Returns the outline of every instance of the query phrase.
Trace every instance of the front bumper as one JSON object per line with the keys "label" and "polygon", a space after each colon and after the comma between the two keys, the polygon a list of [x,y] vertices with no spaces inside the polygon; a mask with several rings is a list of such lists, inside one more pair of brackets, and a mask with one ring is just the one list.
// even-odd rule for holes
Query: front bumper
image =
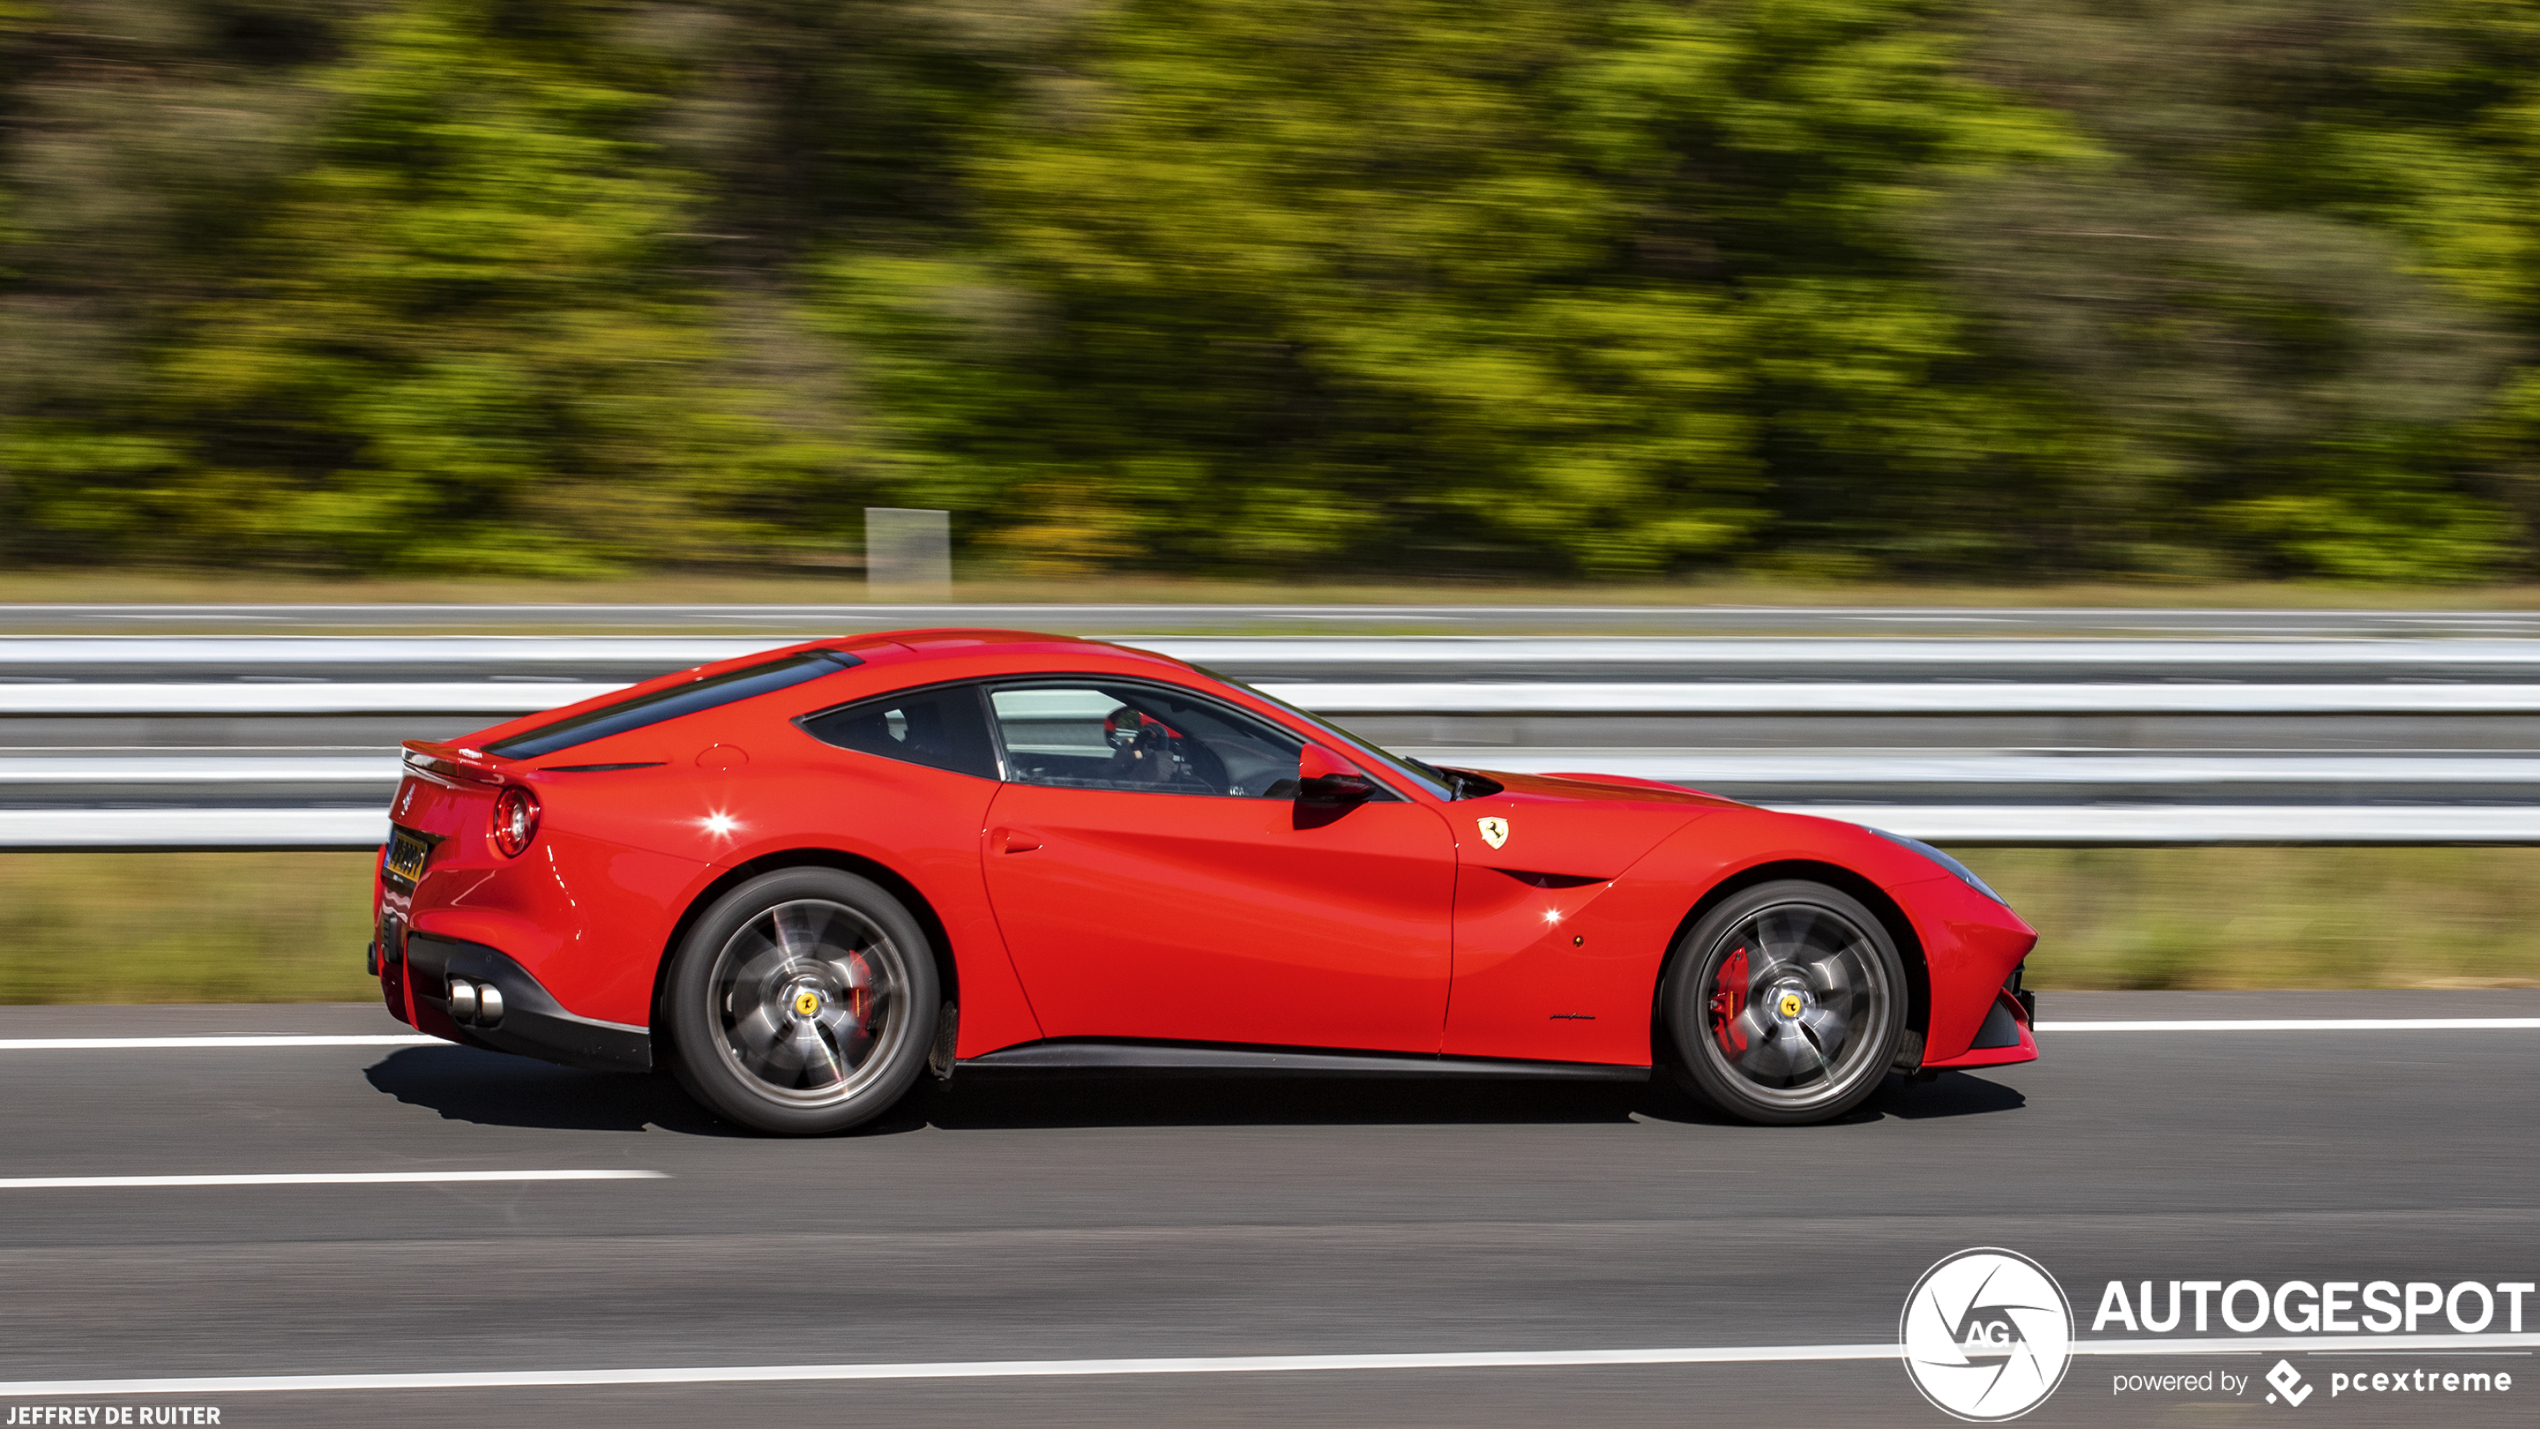
{"label": "front bumper", "polygon": [[2006,986],[1998,994],[1969,1050],[1953,1058],[1924,1063],[1923,1071],[1978,1068],[2037,1061],[2039,1053],[2033,1035],[2034,995]]}
{"label": "front bumper", "polygon": [[[421,1031],[459,1043],[595,1070],[648,1071],[653,1065],[649,1029],[581,1017],[566,1011],[554,996],[516,960],[489,946],[412,931],[385,929],[370,951],[389,1010]],[[504,1009],[499,1022],[462,1024],[451,1014],[449,992],[453,975],[498,988]]]}

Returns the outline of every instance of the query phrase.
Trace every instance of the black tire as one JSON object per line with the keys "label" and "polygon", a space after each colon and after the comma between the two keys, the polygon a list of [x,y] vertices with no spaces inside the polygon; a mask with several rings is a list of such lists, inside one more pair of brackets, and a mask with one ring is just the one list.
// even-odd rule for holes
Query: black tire
{"label": "black tire", "polygon": [[829,868],[795,868],[760,875],[725,894],[696,922],[674,957],[665,993],[673,1072],[693,1097],[728,1120],[780,1135],[818,1135],[846,1130],[879,1115],[900,1100],[927,1064],[941,999],[933,952],[921,926],[892,894],[867,879]]}
{"label": "black tire", "polygon": [[1907,1027],[1908,989],[1902,958],[1883,924],[1859,899],[1816,882],[1786,880],[1743,889],[1703,915],[1674,949],[1659,1006],[1676,1049],[1674,1072],[1689,1092],[1732,1116],[1761,1124],[1807,1124],[1833,1119],[1857,1107],[1882,1085]]}

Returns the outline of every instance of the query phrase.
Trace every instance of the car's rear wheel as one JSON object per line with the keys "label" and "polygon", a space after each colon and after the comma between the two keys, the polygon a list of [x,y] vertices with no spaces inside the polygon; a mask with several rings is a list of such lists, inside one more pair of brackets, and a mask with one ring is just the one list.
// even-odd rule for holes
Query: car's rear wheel
{"label": "car's rear wheel", "polygon": [[921,926],[892,894],[866,879],[831,868],[797,868],[761,875],[726,893],[697,921],[676,955],[666,990],[673,1069],[693,1096],[727,1119],[783,1135],[840,1132],[873,1118],[904,1096],[926,1063],[941,997],[931,949]]}
{"label": "car's rear wheel", "polygon": [[1758,1123],[1795,1124],[1825,1121],[1854,1109],[1875,1091],[1890,1068],[1906,1026],[1907,994],[1902,959],[1881,921],[1854,897],[1822,884],[1793,880],[1761,884],[1727,898],[1699,919],[1676,948],[1660,1004],[1677,1051],[1677,1075],[1689,1090],[1730,1114]]}

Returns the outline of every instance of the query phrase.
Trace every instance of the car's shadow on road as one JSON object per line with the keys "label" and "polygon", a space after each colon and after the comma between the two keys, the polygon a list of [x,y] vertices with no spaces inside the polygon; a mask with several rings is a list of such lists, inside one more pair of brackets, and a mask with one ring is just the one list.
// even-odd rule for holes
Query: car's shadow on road
{"label": "car's shadow on road", "polygon": [[[971,1072],[942,1083],[924,1078],[900,1104],[852,1134],[1166,1126],[1621,1124],[1636,1121],[1697,1125],[1742,1125],[1683,1092],[1663,1073],[1644,1082],[1581,1082],[1495,1078],[1383,1078]],[[455,1121],[547,1129],[753,1136],[700,1108],[669,1077],[586,1072],[463,1047],[400,1050],[370,1068],[367,1079],[380,1091]],[[2011,1088],[1963,1073],[1945,1073],[1930,1083],[1891,1082],[1838,1126],[1997,1113],[2023,1107],[2025,1098]]]}
{"label": "car's shadow on road", "polygon": [[446,1119],[480,1124],[560,1130],[641,1131],[649,1127],[684,1134],[734,1136],[753,1134],[719,1120],[688,1098],[668,1076],[584,1071],[506,1054],[455,1046],[409,1048],[390,1055],[368,1069],[366,1076],[372,1086],[404,1103],[432,1109]]}
{"label": "car's shadow on road", "polygon": [[875,1130],[979,1130],[1156,1126],[1584,1123],[1629,1121],[1652,1092],[1641,1084],[1465,1079],[1098,1074],[1000,1074],[957,1075],[949,1082],[923,1087],[875,1124]]}
{"label": "car's shadow on road", "polygon": [[1929,1082],[1907,1083],[1895,1080],[1869,1103],[1869,1110],[1905,1121],[1968,1116],[2019,1110],[2025,1106],[2025,1095],[2010,1087],[1967,1072],[1943,1071]]}
{"label": "car's shadow on road", "polygon": [[[1635,1121],[1724,1126],[1745,1126],[1686,1093],[1663,1073],[1644,1082],[1573,1082],[1488,1078],[1159,1077],[1126,1075],[1025,1075],[1001,1073],[921,1086],[910,1098],[871,1125],[870,1131],[1027,1129],[1107,1126],[1612,1123]],[[1892,1080],[1860,1109],[1833,1124],[1852,1125],[2011,1111],[2025,1104],[2020,1092],[1963,1073],[1945,1073],[1927,1084]]]}

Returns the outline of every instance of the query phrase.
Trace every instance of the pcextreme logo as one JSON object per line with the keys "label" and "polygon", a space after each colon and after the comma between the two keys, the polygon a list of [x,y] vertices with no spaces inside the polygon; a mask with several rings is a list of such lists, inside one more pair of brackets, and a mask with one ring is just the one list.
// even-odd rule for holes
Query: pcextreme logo
{"label": "pcextreme logo", "polygon": [[1906,1370],[1921,1394],[1945,1413],[1970,1422],[2001,1422],[2024,1416],[2053,1393],[2069,1369],[2074,1333],[2073,1310],[2059,1285],[2041,1265],[2013,1251],[1977,1247],[1949,1256],[1926,1271],[1908,1296],[1900,1322],[1900,1341]]}

